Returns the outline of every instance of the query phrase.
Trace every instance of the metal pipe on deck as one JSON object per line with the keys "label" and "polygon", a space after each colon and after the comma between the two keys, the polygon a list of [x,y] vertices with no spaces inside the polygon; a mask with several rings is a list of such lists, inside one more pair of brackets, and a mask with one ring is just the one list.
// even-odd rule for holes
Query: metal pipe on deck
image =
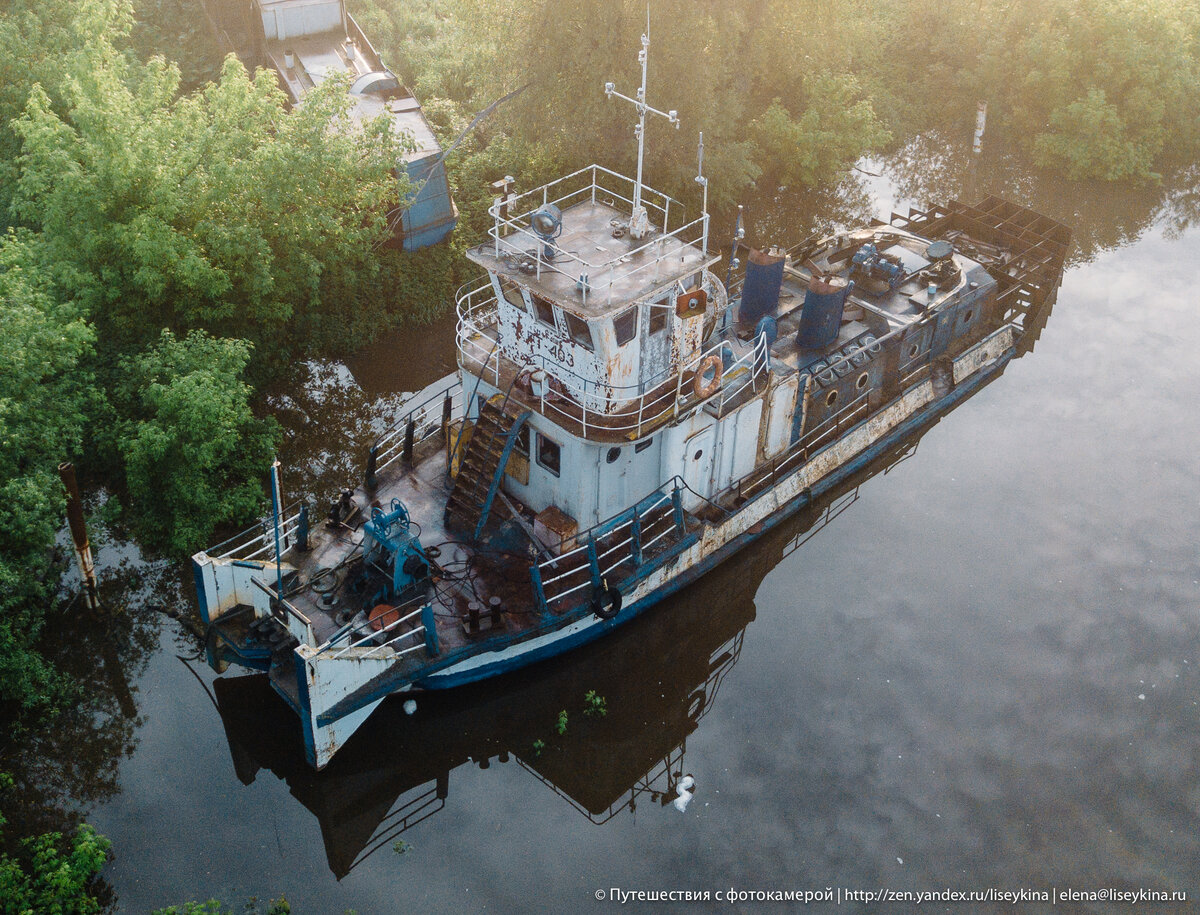
{"label": "metal pipe on deck", "polygon": [[76,557],[84,587],[85,600],[89,610],[96,610],[100,607],[95,569],[83,513],[82,502],[72,462],[64,462],[59,464],[58,470],[66,493],[67,501],[66,507],[68,523],[72,538]]}

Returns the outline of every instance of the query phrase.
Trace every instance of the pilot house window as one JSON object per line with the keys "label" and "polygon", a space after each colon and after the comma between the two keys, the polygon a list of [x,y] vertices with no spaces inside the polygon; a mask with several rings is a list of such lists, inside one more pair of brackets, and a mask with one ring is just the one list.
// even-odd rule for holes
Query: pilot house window
{"label": "pilot house window", "polygon": [[552,327],[556,326],[553,305],[547,300],[536,294],[531,292],[530,296],[533,303],[536,317],[540,322]]}
{"label": "pilot house window", "polygon": [[651,335],[663,330],[667,324],[667,319],[668,305],[665,303],[654,303],[649,308],[649,324],[648,333]]}
{"label": "pilot house window", "polygon": [[637,326],[637,308],[636,304],[615,317],[613,322],[616,342],[617,346],[623,346],[632,340],[636,334]]}
{"label": "pilot house window", "polygon": [[525,311],[526,307],[523,295],[520,287],[514,281],[500,275],[499,280],[500,289],[505,299],[511,304],[520,310]]}
{"label": "pilot house window", "polygon": [[560,445],[538,432],[537,437],[537,452],[536,459],[538,464],[546,469],[556,476],[560,474],[560,464],[561,452]]}
{"label": "pilot house window", "polygon": [[576,315],[564,309],[563,314],[570,337],[575,343],[585,347],[589,350],[593,349],[592,340],[588,323]]}

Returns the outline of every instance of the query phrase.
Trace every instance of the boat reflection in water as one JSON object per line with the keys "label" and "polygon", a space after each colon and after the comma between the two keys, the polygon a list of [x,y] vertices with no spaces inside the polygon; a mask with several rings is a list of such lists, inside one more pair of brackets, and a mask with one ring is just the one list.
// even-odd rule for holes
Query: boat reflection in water
{"label": "boat reflection in water", "polygon": [[[292,795],[318,818],[331,871],[341,880],[366,858],[445,806],[452,771],[465,765],[515,762],[595,823],[603,823],[646,802],[665,806],[679,797],[687,741],[716,701],[723,682],[740,656],[745,630],[755,619],[754,595],[763,579],[780,561],[807,542],[856,501],[861,484],[912,456],[921,437],[941,419],[941,413],[746,552],[742,561],[723,565],[652,612],[583,650],[480,684],[418,695],[419,709],[411,716],[404,711],[404,695],[394,696],[351,738],[326,769],[317,773],[305,760],[297,719],[283,710],[265,675],[218,678],[214,686],[237,777],[249,786],[264,768],[286,781]],[[1029,322],[1018,357],[1032,350],[1053,305],[1052,299]],[[580,713],[587,689],[606,698],[607,714],[590,718]],[[557,736],[553,725],[564,705],[571,709],[569,734]],[[686,613],[668,610],[675,601],[688,603]]]}

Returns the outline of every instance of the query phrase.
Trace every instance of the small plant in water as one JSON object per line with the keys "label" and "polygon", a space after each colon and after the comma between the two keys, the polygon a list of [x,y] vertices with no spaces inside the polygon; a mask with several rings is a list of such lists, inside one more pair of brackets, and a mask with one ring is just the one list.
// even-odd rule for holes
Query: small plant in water
{"label": "small plant in water", "polygon": [[568,721],[568,714],[566,710],[563,710],[559,713],[557,722],[555,727],[556,731],[560,736],[566,733]]}
{"label": "small plant in water", "polygon": [[598,694],[593,690],[588,690],[585,695],[584,700],[584,714],[593,717],[603,717],[607,714],[606,698]]}
{"label": "small plant in water", "polygon": [[538,739],[533,742],[532,747],[535,758],[540,757],[544,749],[545,745],[544,740]]}
{"label": "small plant in water", "polygon": [[413,848],[412,844],[402,839],[398,839],[393,843],[392,847],[396,854],[401,855],[407,854]]}

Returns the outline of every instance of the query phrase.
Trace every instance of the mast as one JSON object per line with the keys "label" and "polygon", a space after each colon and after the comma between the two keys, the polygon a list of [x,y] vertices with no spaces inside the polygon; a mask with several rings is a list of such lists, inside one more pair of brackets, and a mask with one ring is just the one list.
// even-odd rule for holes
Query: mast
{"label": "mast", "polygon": [[650,29],[649,8],[647,8],[647,22],[646,31],[641,38],[642,47],[637,56],[642,68],[641,84],[634,99],[616,91],[614,82],[606,82],[603,88],[607,97],[615,97],[633,103],[638,115],[638,121],[635,125],[634,132],[638,139],[638,150],[636,176],[633,194],[633,205],[629,230],[632,238],[642,239],[649,230],[649,221],[647,212],[642,203],[643,171],[645,134],[645,122],[647,112],[660,115],[679,130],[680,122],[676,110],[662,111],[646,104],[647,86],[649,34]]}

